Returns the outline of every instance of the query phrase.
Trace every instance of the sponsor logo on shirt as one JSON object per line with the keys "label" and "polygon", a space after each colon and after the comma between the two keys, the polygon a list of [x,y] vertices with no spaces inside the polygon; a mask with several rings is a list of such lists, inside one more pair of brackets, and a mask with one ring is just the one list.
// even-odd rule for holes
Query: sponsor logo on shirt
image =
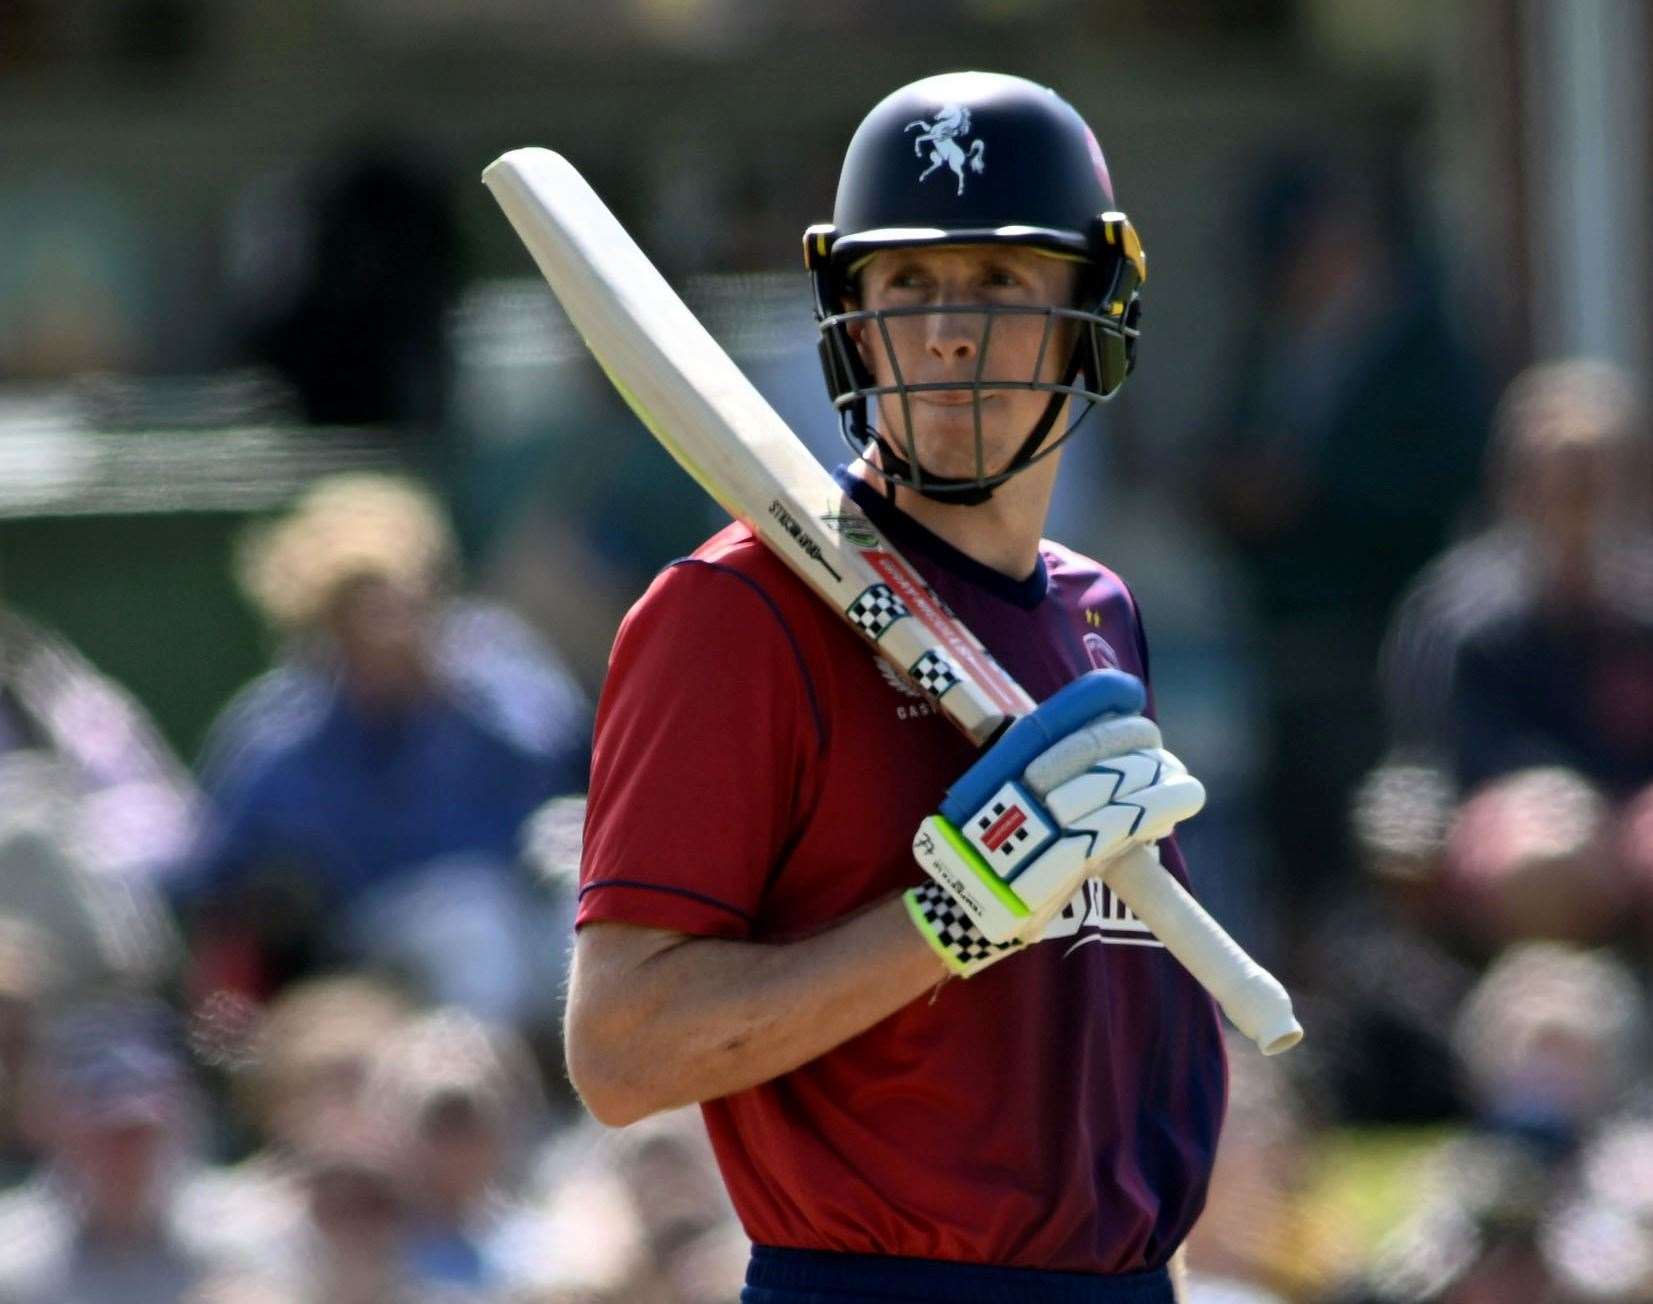
{"label": "sponsor logo on shirt", "polygon": [[1092,944],[1163,947],[1146,926],[1107,886],[1102,879],[1092,877],[1045,930],[1044,938],[1048,939],[1074,938],[1064,953],[1064,958],[1085,946]]}

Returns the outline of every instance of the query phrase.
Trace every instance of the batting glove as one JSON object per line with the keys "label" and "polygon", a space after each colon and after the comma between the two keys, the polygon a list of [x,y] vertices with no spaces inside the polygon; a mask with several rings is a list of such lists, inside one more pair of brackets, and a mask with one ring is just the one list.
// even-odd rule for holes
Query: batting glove
{"label": "batting glove", "polygon": [[905,903],[916,926],[957,973],[972,974],[1033,940],[1093,874],[1130,847],[1154,843],[1204,806],[1204,788],[1162,747],[1158,727],[1140,714],[1146,698],[1139,680],[1117,671],[1094,671],[1071,683],[1017,723],[949,790],[938,814],[923,820],[913,842],[915,857],[932,882],[908,891]]}

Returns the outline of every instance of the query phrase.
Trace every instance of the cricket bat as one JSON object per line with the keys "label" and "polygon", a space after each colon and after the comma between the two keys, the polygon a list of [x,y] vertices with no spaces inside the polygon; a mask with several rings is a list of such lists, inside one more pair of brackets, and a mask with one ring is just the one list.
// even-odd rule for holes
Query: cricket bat
{"label": "cricket bat", "polygon": [[[635,413],[691,476],[733,517],[743,522],[974,742],[983,746],[1036,705],[860,511],[694,316],[575,168],[552,150],[523,147],[500,156],[482,176],[590,350]],[[1214,997],[1235,1025],[1269,1055],[1293,1047],[1303,1035],[1282,984],[1247,955],[1146,849],[1137,849],[1108,864],[1103,880]]]}

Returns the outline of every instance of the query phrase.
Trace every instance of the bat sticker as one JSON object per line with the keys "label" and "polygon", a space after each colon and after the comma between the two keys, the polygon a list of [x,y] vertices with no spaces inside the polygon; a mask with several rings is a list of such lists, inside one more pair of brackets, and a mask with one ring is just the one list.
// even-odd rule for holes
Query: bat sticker
{"label": "bat sticker", "polygon": [[825,514],[820,518],[827,527],[855,546],[870,549],[879,547],[882,541],[879,535],[866,518],[854,513],[841,512]]}
{"label": "bat sticker", "polygon": [[924,653],[907,671],[909,678],[926,693],[936,698],[940,698],[960,681],[954,666],[943,656],[932,650]]}
{"label": "bat sticker", "polygon": [[826,559],[820,546],[814,539],[786,509],[778,499],[771,502],[769,513],[791,536],[801,550],[815,561],[837,581],[841,582],[842,576]]}
{"label": "bat sticker", "polygon": [[[911,613],[935,635],[954,659],[1006,714],[1016,716],[1030,709],[1025,695],[979,645],[972,646],[951,610],[898,555],[886,550],[863,550],[862,557],[886,581]],[[918,672],[932,658],[946,667],[956,680],[956,672],[944,657],[932,651],[907,671],[923,689],[938,698],[945,688],[935,691],[918,678]]]}
{"label": "bat sticker", "polygon": [[886,584],[875,584],[864,590],[846,610],[846,615],[853,625],[876,643],[895,622],[910,615],[906,606]]}

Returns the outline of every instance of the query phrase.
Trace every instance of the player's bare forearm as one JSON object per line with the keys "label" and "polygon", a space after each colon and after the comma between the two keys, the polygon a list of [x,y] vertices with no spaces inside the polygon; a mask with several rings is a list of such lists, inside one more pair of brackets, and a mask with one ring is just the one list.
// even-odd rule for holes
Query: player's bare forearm
{"label": "player's bare forearm", "polygon": [[940,983],[948,970],[912,925],[902,900],[894,897],[806,938],[777,945],[701,938],[618,924],[588,924],[577,940],[569,997],[566,1036],[570,1077],[594,1116],[617,1127],[670,1107],[716,1098],[766,1082],[813,1059],[870,1027]]}

